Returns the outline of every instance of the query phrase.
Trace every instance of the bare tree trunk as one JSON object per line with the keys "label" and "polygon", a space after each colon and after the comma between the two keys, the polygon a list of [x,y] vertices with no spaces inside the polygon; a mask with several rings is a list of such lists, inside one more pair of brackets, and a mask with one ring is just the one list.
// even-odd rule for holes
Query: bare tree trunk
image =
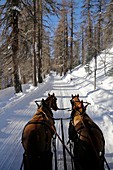
{"label": "bare tree trunk", "polygon": [[71,26],[70,30],[71,28],[71,32],[70,45],[70,72],[73,67],[73,5],[71,0],[71,6],[70,4],[71,12]]}
{"label": "bare tree trunk", "polygon": [[66,36],[66,46],[65,44],[66,48],[65,55],[66,53],[65,60],[65,70],[64,74],[66,74],[68,70],[68,62],[67,64],[68,58],[68,54],[69,56],[68,51],[68,27],[67,14],[66,15],[66,34],[65,32]]}
{"label": "bare tree trunk", "polygon": [[94,48],[95,52],[94,57],[95,61],[94,70],[94,91],[96,88],[96,79],[97,65],[97,53],[98,55],[97,48],[97,30],[95,26],[94,35],[94,44],[95,50]]}
{"label": "bare tree trunk", "polygon": [[97,56],[95,54],[95,58],[94,56],[95,60],[94,73],[94,91],[96,88],[96,77],[97,65]]}
{"label": "bare tree trunk", "polygon": [[37,46],[36,41],[36,21],[37,23],[36,18],[36,1],[34,1],[34,28],[33,41],[33,56],[34,54],[33,59],[33,85],[36,86],[37,86],[37,82],[36,71],[36,44]]}
{"label": "bare tree trunk", "polygon": [[100,0],[99,8],[99,12],[98,25],[98,52],[100,52],[101,48],[101,2]]}
{"label": "bare tree trunk", "polygon": [[84,65],[86,63],[85,54],[84,41],[84,29],[82,25],[82,65]]}
{"label": "bare tree trunk", "polygon": [[43,79],[42,81],[42,60],[41,62],[42,58],[42,0],[38,0],[37,3],[37,7],[38,21],[38,82],[41,83],[42,83]]}
{"label": "bare tree trunk", "polygon": [[14,84],[15,92],[17,93],[22,92],[22,88],[19,78],[18,67],[18,63],[17,65],[18,61],[17,60],[18,56],[17,58],[18,54],[18,35],[19,31],[18,26],[18,13],[17,9],[14,8],[17,7],[18,7],[18,1],[14,1],[14,0],[11,2],[13,3],[12,14],[12,56],[13,66],[14,80]]}

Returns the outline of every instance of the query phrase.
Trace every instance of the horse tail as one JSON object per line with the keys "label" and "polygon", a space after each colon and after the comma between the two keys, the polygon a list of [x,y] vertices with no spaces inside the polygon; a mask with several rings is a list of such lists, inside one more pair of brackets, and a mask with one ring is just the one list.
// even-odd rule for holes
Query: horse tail
{"label": "horse tail", "polygon": [[24,170],[30,170],[34,169],[35,170],[37,166],[38,155],[37,154],[37,142],[38,144],[37,138],[37,134],[35,130],[31,131],[30,135],[29,135],[27,147],[24,154],[23,155],[24,166]]}
{"label": "horse tail", "polygon": [[28,154],[32,155],[36,155],[38,149],[37,146],[38,148],[39,139],[39,135],[37,131],[36,130],[32,130],[29,136],[28,141],[28,147],[27,151],[28,149]]}

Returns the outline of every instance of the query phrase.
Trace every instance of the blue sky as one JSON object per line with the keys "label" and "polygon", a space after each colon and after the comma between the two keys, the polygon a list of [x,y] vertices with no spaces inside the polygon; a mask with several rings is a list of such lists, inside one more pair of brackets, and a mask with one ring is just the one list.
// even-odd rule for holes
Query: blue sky
{"label": "blue sky", "polygon": [[[80,16],[81,12],[80,11],[80,7],[82,3],[82,0],[73,0],[76,2],[77,6],[75,9],[75,17],[76,17],[75,19],[79,25],[80,22]],[[58,22],[59,19],[55,16],[51,16],[50,19],[50,23],[49,21],[50,26],[53,30],[53,32],[56,26],[57,26]],[[0,5],[5,3],[7,1],[5,0],[0,0]],[[57,0],[57,2],[61,2],[63,0]]]}
{"label": "blue sky", "polygon": [[7,1],[5,0],[0,0],[0,5],[4,3],[5,2]]}

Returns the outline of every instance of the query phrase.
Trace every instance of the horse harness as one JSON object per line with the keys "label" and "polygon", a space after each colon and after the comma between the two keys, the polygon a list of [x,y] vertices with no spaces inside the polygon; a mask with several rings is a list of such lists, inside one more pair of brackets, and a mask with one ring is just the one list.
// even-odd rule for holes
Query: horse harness
{"label": "horse harness", "polygon": [[[75,126],[74,123],[75,122],[71,121],[72,126],[74,126],[74,128],[77,134],[77,138],[78,136],[77,140],[77,142],[80,138],[82,130],[85,128],[87,132],[87,137],[89,141],[90,142],[93,149],[96,157],[99,159],[101,155],[98,155],[101,153],[97,153],[97,151],[95,147],[91,138],[92,134],[91,129],[94,128],[100,131],[101,132],[99,128],[95,125],[91,125],[90,123],[85,124],[87,123],[84,123],[84,119],[83,121],[84,117],[83,118],[84,114],[82,115],[83,114],[79,114],[81,115],[81,119]],[[85,137],[84,135],[83,137]]]}
{"label": "horse harness", "polygon": [[[42,110],[40,110],[40,112],[36,114],[35,115],[39,117],[41,116],[46,118],[46,120],[35,121],[31,120],[25,125],[22,133],[22,139],[23,139],[23,137],[24,131],[27,126],[31,124],[38,125],[39,124],[40,125],[44,125],[46,137],[46,148],[48,144],[48,128],[50,130],[52,137],[55,131],[55,128],[54,127],[49,120],[49,117],[52,119],[53,119],[54,122],[54,118],[52,116],[47,116],[47,114]],[[46,121],[47,119],[48,121],[49,122]],[[22,141],[24,140],[22,140],[20,140]]]}

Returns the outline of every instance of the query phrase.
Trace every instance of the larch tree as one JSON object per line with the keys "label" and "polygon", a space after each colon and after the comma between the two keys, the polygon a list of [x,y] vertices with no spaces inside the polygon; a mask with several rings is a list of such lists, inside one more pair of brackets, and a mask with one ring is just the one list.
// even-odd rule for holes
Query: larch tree
{"label": "larch tree", "polygon": [[[19,63],[21,78],[22,83],[27,83],[32,80],[33,83],[33,54],[34,56],[33,51],[33,39],[34,35],[33,37],[34,32],[33,21],[33,16],[34,18],[33,13],[31,17],[31,13],[28,10],[29,6],[28,5],[24,3],[24,5],[22,2],[21,7],[21,14],[19,18]],[[31,10],[33,11],[32,8]]]}
{"label": "larch tree", "polygon": [[64,74],[65,75],[68,69],[68,67],[67,63],[69,50],[68,45],[68,25],[67,12],[66,5],[65,1],[62,1],[63,5],[62,5],[60,13],[60,17],[57,28],[56,27],[54,42],[54,55],[55,59],[57,62],[58,69],[60,73],[60,75]]}
{"label": "larch tree", "polygon": [[105,14],[106,4],[105,0],[96,0],[94,3],[95,9],[93,13],[95,22],[95,27],[98,27],[96,28],[97,32],[97,39],[98,37],[97,42],[97,53],[99,54],[104,48],[104,19],[105,15],[103,14]]}
{"label": "larch tree", "polygon": [[[106,4],[105,0],[96,0],[94,3],[95,7],[94,14],[95,23],[94,21],[95,25],[94,30],[94,38],[95,48],[94,57],[95,61],[94,72],[94,89],[96,89],[96,79],[97,63],[97,55],[101,53],[101,52],[104,48],[105,47],[104,44],[105,44],[104,39],[104,17],[106,16],[104,16],[106,9]],[[102,61],[105,62],[104,58],[103,57]]]}
{"label": "larch tree", "polygon": [[92,12],[92,1],[90,0],[84,0],[82,8],[82,24],[84,28],[85,34],[84,32],[85,37],[84,35],[85,40],[85,44],[84,48],[85,47],[86,63],[87,63],[92,59],[93,55],[93,47],[92,49],[93,45],[93,27]]}
{"label": "larch tree", "polygon": [[34,21],[33,24],[33,85],[36,86],[37,86],[37,81],[36,70],[37,60],[36,51],[37,49],[36,50],[37,46],[36,48],[37,42],[36,44],[37,38],[36,40],[37,29],[37,25],[38,27],[37,22],[37,5],[38,7],[37,1],[33,1],[34,16],[33,21]]}
{"label": "larch tree", "polygon": [[70,14],[70,35],[69,39],[70,43],[70,48],[69,52],[70,50],[69,57],[70,55],[69,59],[70,58],[69,64],[70,66],[69,67],[70,71],[73,69],[74,65],[73,61],[77,59],[73,57],[75,56],[73,54],[74,42],[74,17],[75,11],[74,13],[75,9],[75,2],[76,1],[72,0],[69,2]]}
{"label": "larch tree", "polygon": [[84,27],[82,24],[81,29],[81,51],[82,61],[82,65],[85,65],[86,61],[85,54],[85,37],[84,32],[85,34]]}
{"label": "larch tree", "polygon": [[11,2],[12,4],[11,13],[11,17],[12,31],[11,35],[12,39],[12,56],[13,66],[14,78],[14,82],[15,92],[17,93],[22,92],[22,88],[19,78],[18,62],[18,36],[19,32],[18,25],[18,18],[20,10],[19,9],[19,1],[12,0]]}
{"label": "larch tree", "polygon": [[43,56],[42,61],[42,75],[45,79],[45,75],[50,73],[51,65],[51,47],[50,36],[50,32],[48,31],[46,32],[45,30],[45,34],[43,31],[43,39],[42,54],[42,58]]}
{"label": "larch tree", "polygon": [[8,44],[6,43],[10,42],[9,46],[7,45],[5,45],[11,48],[12,68],[13,66],[13,84],[15,89],[15,93],[17,93],[22,92],[22,88],[20,79],[19,75],[18,58],[19,47],[18,44],[18,37],[19,33],[18,22],[20,11],[19,7],[20,3],[21,2],[17,0],[12,0],[8,1],[2,6],[0,12],[1,10],[1,21],[0,25],[2,29],[2,36],[6,39],[5,43],[4,40],[2,43]]}
{"label": "larch tree", "polygon": [[104,48],[107,48],[113,41],[113,0],[110,0],[110,2],[106,4],[106,10],[104,14]]}

